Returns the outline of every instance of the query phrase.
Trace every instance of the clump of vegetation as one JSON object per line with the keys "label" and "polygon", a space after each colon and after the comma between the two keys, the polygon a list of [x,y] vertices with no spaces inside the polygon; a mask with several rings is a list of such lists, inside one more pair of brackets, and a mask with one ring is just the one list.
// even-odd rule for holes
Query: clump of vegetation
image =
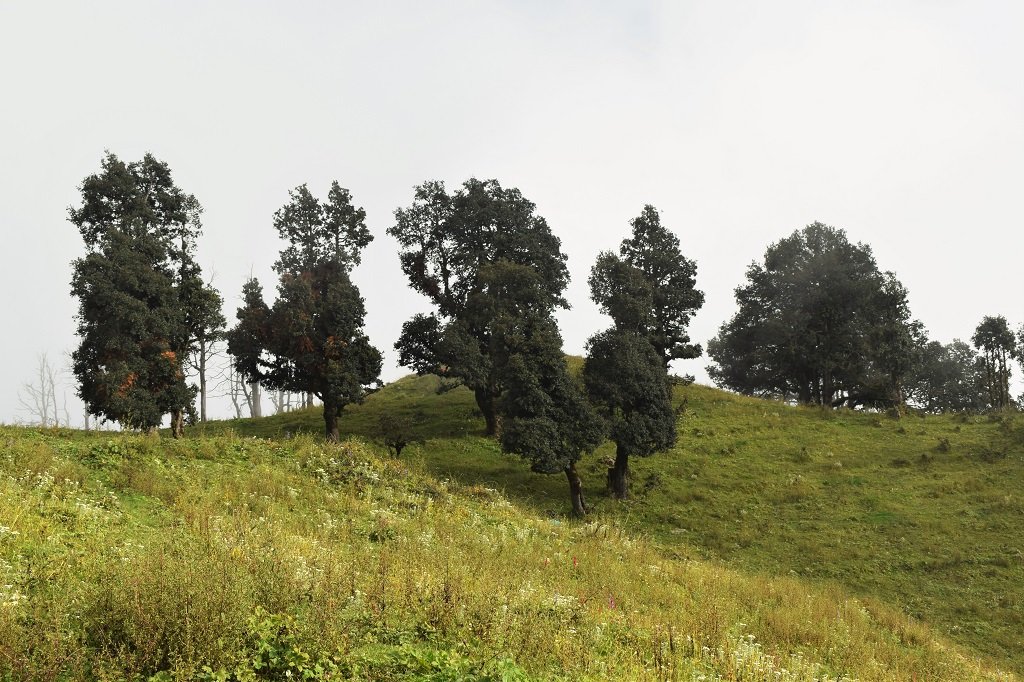
{"label": "clump of vegetation", "polygon": [[377,424],[377,434],[380,440],[394,456],[399,457],[405,447],[421,440],[417,434],[415,420],[410,415],[393,412],[387,412],[380,415]]}

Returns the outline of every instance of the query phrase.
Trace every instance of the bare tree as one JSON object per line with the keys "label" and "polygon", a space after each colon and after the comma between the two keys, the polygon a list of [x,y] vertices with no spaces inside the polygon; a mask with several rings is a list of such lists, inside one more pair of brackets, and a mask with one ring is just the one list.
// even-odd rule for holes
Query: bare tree
{"label": "bare tree", "polygon": [[[24,383],[18,393],[18,399],[22,409],[28,413],[33,422],[44,426],[59,426],[61,422],[57,396],[57,387],[59,374],[58,370],[51,365],[45,352],[38,355],[37,360],[36,373],[33,381]],[[67,403],[65,398],[63,407],[67,414]]]}
{"label": "bare tree", "polygon": [[221,380],[216,386],[221,392],[215,395],[226,397],[230,400],[235,413],[235,418],[242,418],[247,416],[257,418],[262,416],[261,403],[261,393],[259,384],[254,382],[246,382],[235,369],[232,363],[229,359],[220,375]]}

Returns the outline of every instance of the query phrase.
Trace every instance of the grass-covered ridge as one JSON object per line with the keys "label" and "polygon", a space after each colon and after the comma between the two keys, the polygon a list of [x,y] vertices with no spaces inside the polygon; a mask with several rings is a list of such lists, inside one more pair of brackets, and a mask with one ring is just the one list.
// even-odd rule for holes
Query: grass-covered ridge
{"label": "grass-covered ridge", "polygon": [[[580,463],[588,500],[598,514],[685,557],[720,559],[742,570],[767,575],[795,575],[820,584],[836,584],[862,597],[878,599],[927,623],[950,638],[1019,672],[1024,666],[1024,415],[941,416],[892,418],[878,414],[798,408],[696,385],[678,389],[676,399],[684,408],[676,450],[632,462],[634,500],[616,504],[602,492],[609,448]],[[420,417],[426,442],[404,455],[438,477],[501,489],[513,502],[543,516],[561,516],[569,510],[564,477],[531,474],[521,461],[501,455],[495,443],[481,437],[483,425],[465,388],[439,394],[435,377],[406,377],[347,410],[341,429],[372,440],[379,415],[389,410]],[[208,425],[209,432],[231,427],[240,433],[276,436],[321,429],[316,409],[266,418]]]}
{"label": "grass-covered ridge", "polygon": [[844,679],[1004,679],[921,624],[872,600],[862,600],[791,577],[772,579],[705,562],[668,557],[659,545],[630,536],[612,517],[584,524],[553,520],[519,508],[491,488],[439,480],[412,463],[393,460],[356,441],[333,447],[308,436],[276,441],[226,435],[181,440],[2,428],[0,437],[0,679],[285,679],[299,677],[376,680],[673,679],[781,680]]}

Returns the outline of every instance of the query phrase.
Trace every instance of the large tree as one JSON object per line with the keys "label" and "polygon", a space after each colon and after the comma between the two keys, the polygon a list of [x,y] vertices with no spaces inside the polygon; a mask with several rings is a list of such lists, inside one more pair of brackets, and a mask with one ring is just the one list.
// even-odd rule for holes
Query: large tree
{"label": "large tree", "polygon": [[692,343],[688,333],[688,326],[692,316],[703,306],[704,294],[696,288],[696,263],[682,254],[678,237],[661,224],[660,215],[655,206],[645,205],[640,215],[631,221],[632,235],[621,243],[618,255],[608,252],[602,253],[592,271],[590,282],[592,297],[606,312],[615,317],[614,306],[647,297],[643,332],[660,356],[666,369],[672,360],[697,358],[703,353],[700,345]]}
{"label": "large tree", "polygon": [[229,351],[234,355],[234,368],[247,379],[277,390],[314,394],[322,402],[326,438],[335,442],[339,437],[338,419],[346,405],[363,400],[368,385],[378,380],[383,358],[364,333],[365,304],[348,273],[360,262],[360,251],[373,239],[365,225],[365,211],[352,205],[350,193],[333,182],[326,202],[319,202],[304,185],[290,193],[290,202],[274,214],[274,225],[287,244],[274,268],[279,273],[278,296],[272,307],[265,304],[259,283],[253,279],[245,285],[243,307],[238,312],[238,324],[228,334]]}
{"label": "large tree", "polygon": [[125,163],[108,152],[99,173],[87,177],[80,186],[82,205],[69,209],[69,220],[79,228],[88,253],[73,263],[72,293],[79,298],[78,332],[82,342],[73,354],[73,370],[79,383],[79,393],[90,413],[134,428],[149,429],[157,427],[165,414],[172,414],[172,433],[181,435],[182,415],[191,402],[194,392],[185,382],[184,363],[192,348],[188,324],[192,304],[183,295],[183,273],[193,268],[195,244],[201,229],[199,205],[194,196],[185,193],[174,184],[169,167],[148,154],[139,162]]}
{"label": "large tree", "polygon": [[869,245],[849,243],[845,231],[815,222],[768,247],[763,263],[753,263],[747,270],[747,283],[736,289],[738,310],[709,344],[709,354],[718,365],[707,368],[715,383],[742,393],[786,397],[830,407],[868,405],[879,407],[901,404],[904,379],[911,370],[923,337],[920,325],[910,320],[905,290],[891,273],[880,273]]}
{"label": "large tree", "polygon": [[532,204],[516,188],[505,189],[495,180],[469,179],[457,191],[449,193],[441,181],[430,181],[416,187],[413,204],[395,211],[395,224],[387,232],[399,242],[401,266],[413,289],[426,296],[435,307],[430,315],[417,315],[404,324],[397,345],[401,363],[421,373],[433,373],[456,380],[470,388],[485,419],[488,435],[498,433],[498,399],[502,392],[503,369],[495,363],[494,317],[496,304],[490,288],[485,285],[489,270],[504,263],[526,267],[536,274],[536,290],[530,297],[542,317],[567,304],[562,295],[569,277],[559,242]]}
{"label": "large tree", "polygon": [[1005,317],[1001,316],[985,316],[976,329],[972,339],[973,345],[983,353],[984,381],[989,406],[995,409],[1005,408],[1011,405],[1009,384],[1011,371],[1009,360],[1016,352],[1016,339]]}

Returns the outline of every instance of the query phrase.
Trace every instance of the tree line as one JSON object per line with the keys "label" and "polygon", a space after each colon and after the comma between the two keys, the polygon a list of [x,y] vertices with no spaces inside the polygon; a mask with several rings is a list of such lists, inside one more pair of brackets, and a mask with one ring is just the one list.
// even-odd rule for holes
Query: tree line
{"label": "tree line", "polygon": [[[588,511],[575,464],[607,438],[617,447],[607,484],[617,498],[628,496],[629,458],[663,451],[675,444],[677,415],[672,405],[672,360],[698,358],[704,351],[689,338],[688,325],[705,300],[696,283],[697,267],[651,205],[645,206],[617,251],[602,251],[589,273],[591,298],[611,320],[611,327],[590,337],[579,377],[569,372],[554,314],[569,305],[564,295],[569,275],[560,240],[519,190],[474,177],[453,190],[436,180],[415,187],[411,204],[397,209],[388,233],[398,242],[400,266],[411,288],[426,297],[432,309],[405,322],[395,346],[401,365],[471,389],[487,429],[506,452],[523,456],[535,471],[566,476],[575,513]],[[275,263],[276,297],[269,303],[257,278],[246,281],[233,326],[228,327],[220,294],[204,279],[195,255],[203,211],[197,199],[176,186],[168,166],[151,155],[127,164],[108,152],[99,171],[82,181],[80,206],[69,208],[69,219],[81,232],[87,253],[73,262],[72,292],[78,299],[78,347],[71,356],[79,394],[91,415],[135,429],[155,430],[169,414],[172,435],[181,436],[186,418],[206,420],[207,364],[214,345],[225,340],[234,376],[252,405],[261,387],[321,401],[326,439],[339,440],[339,419],[347,405],[360,402],[379,381],[383,357],[364,332],[365,302],[350,276],[373,237],[349,191],[334,182],[323,199],[301,184],[271,220],[285,245]],[[736,294],[739,310],[708,345],[713,381],[731,390],[829,407],[904,408],[909,404],[931,412],[1009,407],[1009,362],[1024,346],[1024,328],[1015,336],[1004,317],[985,318],[972,340],[976,349],[956,340],[948,346],[928,339],[920,322],[911,319],[906,290],[891,272],[879,272],[869,246],[850,243],[842,230],[815,223],[770,246],[763,262],[752,264]]]}

